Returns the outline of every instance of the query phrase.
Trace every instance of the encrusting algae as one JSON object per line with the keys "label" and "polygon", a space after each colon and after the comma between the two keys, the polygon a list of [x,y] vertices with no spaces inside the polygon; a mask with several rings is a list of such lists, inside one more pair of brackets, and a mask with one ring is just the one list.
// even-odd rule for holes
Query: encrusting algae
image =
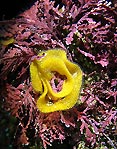
{"label": "encrusting algae", "polygon": [[66,110],[71,108],[77,103],[80,90],[82,83],[82,72],[79,66],[73,63],[67,59],[66,52],[62,50],[58,49],[54,49],[52,50],[47,50],[49,51],[39,53],[38,57],[41,57],[39,58],[35,58],[32,62],[30,66],[30,70],[32,86],[35,92],[39,94],[39,96],[37,102],[37,106],[40,111],[44,113],[47,113],[62,110]]}

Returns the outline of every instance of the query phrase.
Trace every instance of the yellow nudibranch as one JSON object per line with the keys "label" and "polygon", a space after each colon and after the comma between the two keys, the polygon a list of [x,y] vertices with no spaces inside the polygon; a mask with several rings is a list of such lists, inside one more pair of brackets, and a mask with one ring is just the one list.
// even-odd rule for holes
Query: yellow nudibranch
{"label": "yellow nudibranch", "polygon": [[15,41],[16,40],[12,37],[4,40],[0,40],[0,44],[5,45],[3,46],[8,46],[9,44],[13,44]]}
{"label": "yellow nudibranch", "polygon": [[39,58],[40,59],[36,58],[31,63],[30,67],[30,71],[32,86],[34,90],[39,96],[37,100],[37,107],[41,112],[46,113],[57,111],[66,110],[72,108],[78,101],[80,90],[82,83],[82,72],[79,66],[73,63],[67,59],[66,53],[64,50],[58,49],[54,49],[45,51],[43,51],[39,53],[38,57],[41,57]]}

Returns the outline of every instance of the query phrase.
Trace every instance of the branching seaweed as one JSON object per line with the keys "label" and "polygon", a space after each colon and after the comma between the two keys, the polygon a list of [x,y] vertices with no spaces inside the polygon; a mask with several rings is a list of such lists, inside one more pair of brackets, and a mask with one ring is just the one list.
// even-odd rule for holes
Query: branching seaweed
{"label": "branching seaweed", "polygon": [[[101,1],[95,0],[63,0],[59,2],[52,0],[37,0],[30,8],[21,13],[16,17],[10,20],[6,20],[0,21],[0,87],[0,94],[2,105],[2,110],[4,109],[17,119],[17,126],[14,142],[17,147],[35,146],[42,143],[44,148],[54,147],[54,145],[66,145],[62,148],[67,148],[71,146],[75,148],[80,148],[80,146],[84,146],[84,148],[103,148],[104,145],[107,148],[116,148],[117,146],[116,140],[117,132],[117,63],[117,10],[115,0],[113,3],[100,0]],[[81,104],[77,104],[71,109],[64,111],[60,111],[44,114],[39,111],[36,105],[36,100],[39,95],[33,91],[31,83],[29,67],[32,61],[36,58],[38,58],[38,54],[43,50],[53,49],[54,48],[64,49],[69,60],[79,64],[84,73],[84,78],[80,98]]]}

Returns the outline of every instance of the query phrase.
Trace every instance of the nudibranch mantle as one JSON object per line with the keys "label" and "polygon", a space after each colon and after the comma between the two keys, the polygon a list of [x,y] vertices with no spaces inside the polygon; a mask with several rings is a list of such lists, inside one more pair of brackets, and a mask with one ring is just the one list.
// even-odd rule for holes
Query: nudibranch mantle
{"label": "nudibranch mantle", "polygon": [[32,86],[34,90],[39,96],[37,100],[37,107],[41,112],[46,113],[57,111],[66,110],[71,108],[77,103],[82,83],[82,72],[79,66],[73,63],[67,59],[66,53],[64,50],[58,49],[53,49],[51,50],[43,51],[38,54],[38,57],[42,57],[40,59],[36,59],[36,58],[31,62],[30,67],[30,73]]}

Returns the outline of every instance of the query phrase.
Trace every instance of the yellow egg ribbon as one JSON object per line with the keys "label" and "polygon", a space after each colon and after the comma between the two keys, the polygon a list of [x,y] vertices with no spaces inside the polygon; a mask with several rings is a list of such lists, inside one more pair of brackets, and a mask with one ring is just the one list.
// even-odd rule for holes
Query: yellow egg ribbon
{"label": "yellow egg ribbon", "polygon": [[38,57],[40,57],[39,59],[35,59],[31,62],[30,69],[30,74],[31,78],[32,86],[35,92],[39,94],[39,96],[37,100],[37,107],[41,112],[46,113],[57,111],[66,110],[72,108],[78,101],[79,96],[82,83],[82,72],[79,66],[68,60],[65,51],[60,49],[54,49],[45,51],[43,51],[39,53]]}

